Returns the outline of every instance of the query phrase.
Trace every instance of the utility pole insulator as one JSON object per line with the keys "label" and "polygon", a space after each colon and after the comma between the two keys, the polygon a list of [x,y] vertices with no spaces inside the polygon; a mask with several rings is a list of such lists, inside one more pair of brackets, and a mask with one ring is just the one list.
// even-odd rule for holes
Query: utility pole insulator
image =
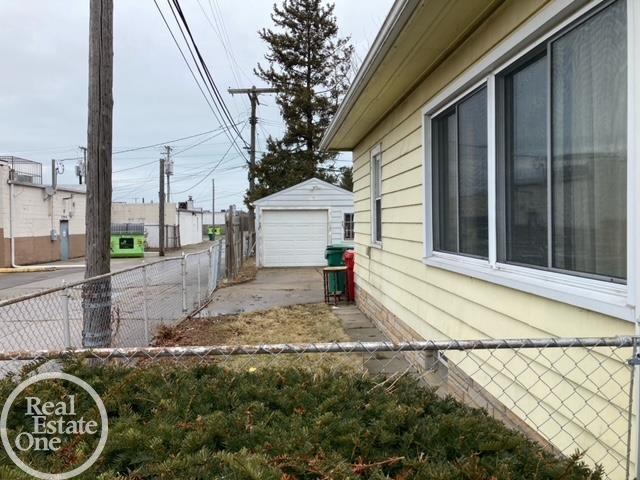
{"label": "utility pole insulator", "polygon": [[174,149],[168,145],[164,147],[165,149],[165,161],[164,166],[166,177],[166,199],[167,203],[171,202],[170,176],[174,175],[173,174],[173,161],[171,158],[171,151]]}

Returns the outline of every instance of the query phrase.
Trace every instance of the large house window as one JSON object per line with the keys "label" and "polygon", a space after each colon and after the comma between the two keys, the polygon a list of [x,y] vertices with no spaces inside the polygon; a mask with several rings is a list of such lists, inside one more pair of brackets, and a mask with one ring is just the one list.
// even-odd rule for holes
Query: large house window
{"label": "large house window", "polygon": [[344,240],[354,240],[354,213],[344,213],[343,228],[343,236]]}
{"label": "large house window", "polygon": [[626,1],[618,0],[547,41],[516,66],[497,77],[499,133],[504,130],[502,145],[498,145],[499,159],[502,152],[503,175],[498,178],[500,232],[498,260],[506,262],[616,279],[626,279],[626,158],[627,130]]}
{"label": "large house window", "polygon": [[487,192],[487,91],[485,87],[469,95],[433,119],[431,136],[432,142],[434,222],[434,245],[436,250],[447,252],[464,254],[484,258],[488,257],[488,215]]}
{"label": "large house window", "polygon": [[637,43],[640,2],[625,0],[591,0],[573,12],[555,14],[546,7],[531,18],[530,44],[516,32],[446,86],[424,107],[425,170],[425,219],[425,264],[441,268],[621,318],[636,319],[637,287],[628,268],[636,268],[629,256],[639,257],[638,245],[627,245],[629,233],[640,228],[635,221],[639,194],[633,176],[638,168],[633,134],[640,109],[627,92],[640,81],[640,51],[628,47]]}
{"label": "large house window", "polygon": [[373,243],[378,244],[382,242],[382,196],[381,192],[382,172],[382,167],[381,150],[378,146],[371,154],[371,180],[372,202],[372,231]]}

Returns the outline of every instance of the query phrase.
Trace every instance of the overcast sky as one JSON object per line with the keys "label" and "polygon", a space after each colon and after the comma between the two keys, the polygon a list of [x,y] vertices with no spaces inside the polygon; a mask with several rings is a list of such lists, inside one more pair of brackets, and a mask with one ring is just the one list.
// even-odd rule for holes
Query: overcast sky
{"label": "overcast sky", "polygon": [[[32,0],[0,2],[0,56],[3,60],[0,89],[0,154],[20,156],[44,163],[45,182],[50,182],[50,160],[79,156],[78,146],[86,144],[88,31],[88,0]],[[115,0],[114,29],[114,151],[159,143],[215,129],[219,126],[203,99],[160,17],[152,0]],[[234,117],[248,140],[249,102],[244,98],[233,98],[225,92],[228,87],[264,85],[252,72],[257,62],[263,60],[265,46],[255,33],[262,27],[269,27],[272,2],[267,0],[182,0],[181,4],[205,59]],[[175,156],[175,174],[172,180],[172,201],[184,200],[191,194],[199,207],[211,207],[211,181],[207,174],[228,148],[229,142],[223,134]],[[158,164],[161,148],[157,147],[113,156],[114,201],[157,201],[158,181]],[[356,66],[361,62],[392,4],[392,0],[336,0],[336,12],[341,35],[350,35],[356,48]],[[236,152],[227,156],[214,173],[216,180],[216,210],[232,204],[242,205],[242,196],[247,184],[243,160]],[[266,135],[278,135],[282,128],[279,113],[272,98],[263,95],[259,109],[258,150],[264,149]],[[74,160],[67,160],[60,183],[75,184]],[[228,58],[216,29],[222,19],[233,61]],[[172,143],[177,152],[210,136]],[[157,0],[168,15],[166,0]],[[340,165],[348,163],[347,156]]]}

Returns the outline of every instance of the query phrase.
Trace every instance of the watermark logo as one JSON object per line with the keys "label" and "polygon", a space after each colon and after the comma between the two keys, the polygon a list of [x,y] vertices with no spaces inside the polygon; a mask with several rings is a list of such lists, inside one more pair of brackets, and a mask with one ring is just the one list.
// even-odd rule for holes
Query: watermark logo
{"label": "watermark logo", "polygon": [[[108,435],[108,417],[103,401],[97,393],[88,383],[70,374],[54,372],[36,375],[22,382],[14,389],[5,402],[0,418],[0,435],[3,447],[13,462],[26,473],[36,478],[44,480],[65,480],[78,476],[87,470],[97,461],[105,446]],[[73,436],[80,436],[87,438],[100,435],[95,451],[85,462],[69,471],[52,473],[40,471],[27,464],[21,457],[27,457],[32,453],[43,455],[58,455]],[[60,399],[43,399],[36,395],[22,395],[25,390],[34,384],[53,380],[70,382],[85,392],[95,404],[100,416],[100,422],[86,418],[78,413],[78,394],[66,394]],[[24,415],[24,427],[10,437],[7,423],[14,404],[19,397],[21,398],[18,415]]]}

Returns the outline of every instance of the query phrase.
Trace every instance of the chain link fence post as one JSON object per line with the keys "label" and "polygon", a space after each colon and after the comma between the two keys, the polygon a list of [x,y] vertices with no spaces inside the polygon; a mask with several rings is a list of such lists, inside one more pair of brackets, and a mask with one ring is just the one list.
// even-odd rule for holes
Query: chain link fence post
{"label": "chain link fence post", "polygon": [[187,272],[186,257],[183,251],[182,253],[181,260],[181,270],[182,292],[182,312],[186,314],[187,308],[187,303],[186,280]]}
{"label": "chain link fence post", "polygon": [[222,266],[222,253],[223,249],[222,242],[220,242],[218,248],[218,261],[216,271],[216,280],[215,289],[219,286],[221,278]]}
{"label": "chain link fence post", "polygon": [[63,327],[63,338],[65,350],[71,348],[70,318],[69,311],[69,303],[70,293],[68,288],[66,288],[66,281],[62,279],[62,285],[64,289],[62,292],[62,297]]}
{"label": "chain link fence post", "polygon": [[202,303],[201,292],[201,274],[200,259],[200,255],[197,255],[196,260],[197,258],[197,266],[196,270],[197,278],[197,297],[198,307],[200,307]]}
{"label": "chain link fence post", "polygon": [[[633,369],[631,377],[630,388],[630,402],[633,407],[629,409],[629,437],[627,469],[627,480],[631,478],[630,471],[630,464],[632,457],[635,469],[635,479],[640,479],[640,350],[639,339],[637,336],[640,332],[640,325],[636,324],[636,336],[634,339],[633,356],[629,363]],[[634,427],[633,420],[634,415],[636,420]]]}
{"label": "chain link fence post", "polygon": [[214,290],[214,280],[213,250],[214,246],[211,246],[208,251],[208,266],[207,283],[208,281],[207,288],[207,296],[211,295]]}
{"label": "chain link fence post", "polygon": [[142,270],[143,284],[143,313],[144,329],[145,341],[148,346],[150,344],[149,329],[148,306],[148,285],[146,265],[143,260]]}

